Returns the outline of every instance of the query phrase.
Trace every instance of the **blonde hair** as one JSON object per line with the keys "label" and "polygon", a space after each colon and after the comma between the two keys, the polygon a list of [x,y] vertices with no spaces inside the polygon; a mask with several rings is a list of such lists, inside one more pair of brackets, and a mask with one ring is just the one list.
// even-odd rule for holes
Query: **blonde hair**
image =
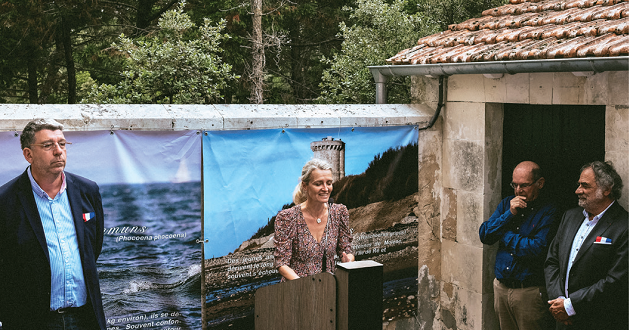
{"label": "blonde hair", "polygon": [[297,205],[306,201],[307,197],[303,190],[303,185],[309,183],[311,179],[311,174],[314,169],[325,170],[330,170],[332,173],[332,167],[327,161],[320,159],[314,158],[309,161],[303,166],[301,175],[299,179],[299,182],[296,187],[293,194],[293,202]]}

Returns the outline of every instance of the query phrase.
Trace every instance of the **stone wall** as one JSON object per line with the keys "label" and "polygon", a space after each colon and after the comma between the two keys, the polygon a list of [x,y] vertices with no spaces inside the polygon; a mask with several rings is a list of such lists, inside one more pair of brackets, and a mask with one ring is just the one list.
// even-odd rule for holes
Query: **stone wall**
{"label": "stone wall", "polygon": [[[478,228],[493,212],[501,198],[501,180],[503,107],[504,103],[546,104],[606,105],[605,157],[614,163],[626,186],[620,203],[628,210],[628,71],[591,74],[553,73],[539,73],[508,75],[493,79],[478,75],[451,75],[445,83],[446,102],[440,118],[432,130],[420,131],[419,168],[420,194],[419,225],[419,247],[419,329],[499,329],[493,306],[492,280],[496,246],[483,245],[478,238]],[[413,77],[412,94],[415,102],[434,108],[437,101],[437,78]]]}

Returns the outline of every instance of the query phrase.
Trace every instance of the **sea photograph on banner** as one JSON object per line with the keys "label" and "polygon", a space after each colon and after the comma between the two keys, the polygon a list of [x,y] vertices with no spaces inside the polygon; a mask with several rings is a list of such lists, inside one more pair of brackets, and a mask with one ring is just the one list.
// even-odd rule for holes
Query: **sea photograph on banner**
{"label": "sea photograph on banner", "polygon": [[[201,213],[201,133],[197,131],[92,131],[86,132],[64,131],[65,139],[73,144],[67,144],[67,163],[65,171],[85,177],[97,183],[101,194],[104,213],[104,231],[103,246],[97,264],[107,329],[201,329],[201,321]],[[20,150],[19,138],[15,132],[3,132],[0,136],[0,143],[7,156],[7,166],[0,171],[1,184],[22,173],[28,165]]]}
{"label": "sea photograph on banner", "polygon": [[417,311],[418,238],[417,234],[418,220],[414,213],[418,191],[418,126],[393,126],[388,127],[352,127],[311,129],[281,129],[205,132],[203,137],[205,298],[204,317],[208,329],[254,329],[254,299],[256,290],[264,286],[278,283],[281,277],[274,266],[274,225],[277,212],[294,206],[292,196],[305,163],[314,158],[325,159],[333,168],[333,190],[331,196],[336,204],[344,204],[348,209],[353,240],[352,245],[356,260],[372,260],[383,264],[383,321],[412,317]]}

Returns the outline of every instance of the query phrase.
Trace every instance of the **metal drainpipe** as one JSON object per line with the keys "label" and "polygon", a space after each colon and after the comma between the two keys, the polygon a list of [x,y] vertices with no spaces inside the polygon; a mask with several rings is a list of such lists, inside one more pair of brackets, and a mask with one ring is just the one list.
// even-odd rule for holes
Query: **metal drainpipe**
{"label": "metal drainpipe", "polygon": [[[375,81],[376,87],[376,104],[387,104],[387,87],[386,89],[387,76],[383,75],[379,70],[371,70]],[[443,106],[443,89],[444,75],[440,75],[439,80],[438,103],[437,108],[433,116],[428,125],[418,129],[421,130],[425,130],[431,128],[435,124]]]}
{"label": "metal drainpipe", "polygon": [[441,110],[443,106],[443,88],[444,76],[443,75],[439,76],[439,83],[438,94],[439,92],[437,108],[432,118],[429,122],[427,126],[419,128],[419,131],[428,129],[432,127],[434,125],[438,118],[440,114]]}
{"label": "metal drainpipe", "polygon": [[431,75],[431,76],[465,74],[488,74],[499,73],[510,74],[544,72],[594,72],[617,71],[629,71],[629,60],[628,56],[620,56],[616,57],[590,58],[549,59],[541,60],[524,60],[481,62],[448,63],[432,64],[402,65],[368,66],[376,78],[376,71],[383,75],[390,76]]}
{"label": "metal drainpipe", "polygon": [[387,76],[383,75],[379,70],[372,70],[372,73],[375,81],[376,89],[376,104],[387,104],[387,87],[386,89]]}

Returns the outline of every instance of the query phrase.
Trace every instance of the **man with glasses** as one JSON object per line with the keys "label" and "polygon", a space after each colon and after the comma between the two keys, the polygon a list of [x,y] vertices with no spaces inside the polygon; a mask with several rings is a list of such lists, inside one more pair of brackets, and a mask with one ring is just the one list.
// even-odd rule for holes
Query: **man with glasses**
{"label": "man with glasses", "polygon": [[540,168],[535,162],[525,161],[518,164],[513,170],[511,186],[515,194],[502,200],[490,218],[481,225],[479,232],[481,242],[485,244],[493,244],[499,241],[495,264],[494,297],[494,307],[502,330],[551,329],[555,323],[548,309],[543,268],[548,246],[556,232],[558,224],[557,208],[550,202],[540,196],[545,181]]}
{"label": "man with glasses", "polygon": [[628,310],[629,306],[628,291],[629,274],[628,239],[629,214],[617,201],[621,196],[623,187],[623,181],[610,162],[595,161],[582,167],[576,191],[579,207],[569,210],[563,215],[557,235],[551,244],[545,266],[545,273],[550,300],[550,310],[558,322],[558,329],[628,329]]}
{"label": "man with glasses", "polygon": [[101,197],[96,183],[65,171],[67,142],[62,131],[63,126],[56,121],[39,119],[29,122],[24,129],[20,138],[23,155],[30,165],[22,174],[0,187],[0,320],[4,330],[42,330],[51,329],[90,330],[106,328],[96,265],[103,244],[104,221]]}

